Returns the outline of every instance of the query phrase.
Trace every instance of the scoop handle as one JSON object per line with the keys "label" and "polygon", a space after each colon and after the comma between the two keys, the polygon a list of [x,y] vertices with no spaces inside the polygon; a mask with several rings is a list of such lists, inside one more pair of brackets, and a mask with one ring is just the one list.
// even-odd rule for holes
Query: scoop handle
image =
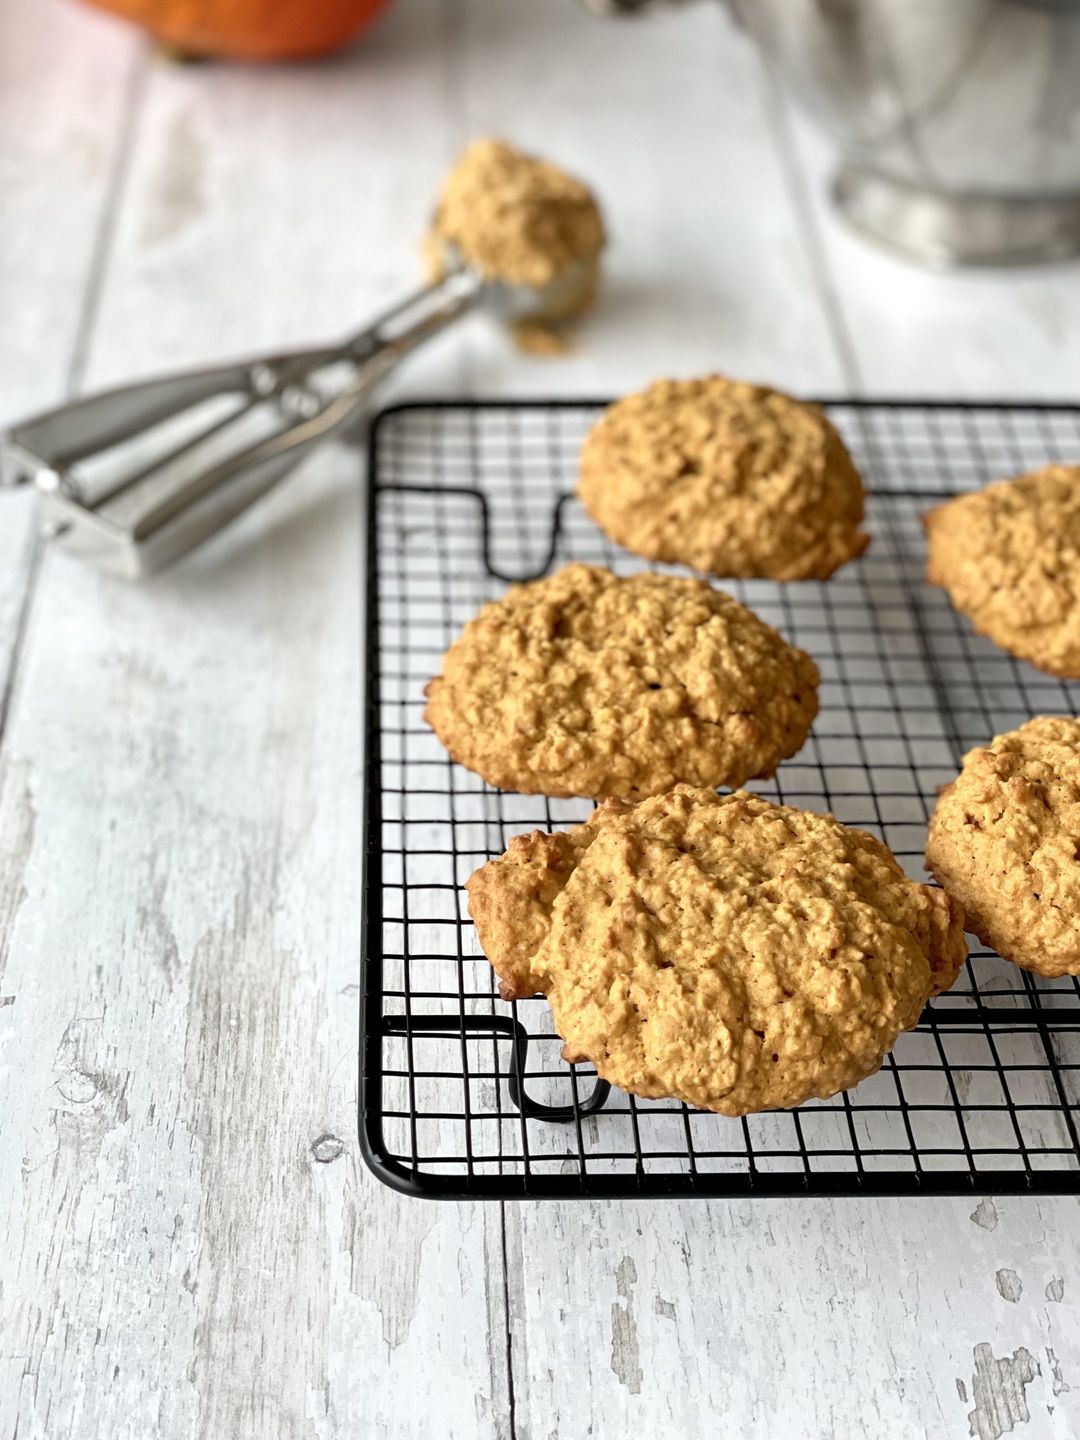
{"label": "scoop handle", "polygon": [[454,272],[393,306],[377,319],[337,344],[273,353],[107,389],[29,417],[0,433],[0,449],[7,452],[7,463],[0,468],[0,481],[12,485],[37,478],[35,472],[43,467],[59,472],[94,454],[112,448],[219,395],[244,394],[255,400],[273,399],[325,367],[340,361],[371,368],[372,385],[406,353],[459,315],[480,294],[480,281],[471,271]]}

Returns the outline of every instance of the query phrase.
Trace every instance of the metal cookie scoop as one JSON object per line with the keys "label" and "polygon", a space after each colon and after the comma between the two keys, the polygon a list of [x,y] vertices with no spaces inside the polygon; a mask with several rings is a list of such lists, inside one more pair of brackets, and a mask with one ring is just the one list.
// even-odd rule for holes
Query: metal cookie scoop
{"label": "metal cookie scoop", "polygon": [[107,390],[22,421],[0,435],[0,487],[34,483],[43,496],[42,524],[47,537],[110,571],[136,578],[160,570],[222,527],[275,485],[321,441],[348,428],[358,419],[373,389],[405,355],[473,308],[484,306],[509,323],[567,313],[592,284],[592,267],[581,262],[541,289],[505,285],[482,277],[455,253],[446,253],[447,275],[396,305],[359,332],[334,345],[266,355]]}

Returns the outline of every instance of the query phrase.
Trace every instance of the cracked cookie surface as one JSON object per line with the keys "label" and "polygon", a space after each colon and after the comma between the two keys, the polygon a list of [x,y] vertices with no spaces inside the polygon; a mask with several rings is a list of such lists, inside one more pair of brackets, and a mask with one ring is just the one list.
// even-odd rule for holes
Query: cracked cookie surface
{"label": "cracked cookie surface", "polygon": [[969,618],[976,629],[1007,651],[1045,671],[1067,678],[1080,679],[1080,466],[1053,465],[955,498],[929,511],[924,518],[928,539],[928,581],[946,590],[954,606]]}
{"label": "cracked cookie surface", "polygon": [[546,993],[568,1059],[589,1059],[603,1078],[639,1096],[674,1098],[730,1116],[831,1096],[875,1072],[901,1032],[916,1023],[928,997],[952,985],[965,954],[961,909],[943,891],[909,880],[883,843],[832,818],[776,805],[744,792],[727,795],[681,786],[634,805],[607,800],[586,823],[567,832],[523,834],[471,877],[466,888],[478,938],[500,980],[504,999]]}
{"label": "cracked cookie surface", "polygon": [[865,505],[862,481],[837,431],[819,409],[763,386],[713,376],[701,379],[659,381],[609,407],[587,437],[581,456],[579,495],[588,513],[614,541],[647,558],[681,564],[722,577],[765,577],[780,580],[823,579],[864,550],[869,538],[859,529]]}
{"label": "cracked cookie surface", "polygon": [[479,611],[444,657],[442,674],[428,685],[425,718],[455,759],[501,789],[558,796],[641,798],[680,783],[735,787],[754,777],[766,777],[802,746],[817,710],[818,669],[812,660],[738,602],[703,581],[644,573],[621,579],[605,568],[573,564],[541,580],[518,585]]}
{"label": "cracked cookie surface", "polygon": [[929,829],[926,856],[931,873],[964,906],[969,930],[1012,962],[1048,977],[1080,973],[1080,720],[1041,716],[965,755],[960,775],[941,792]]}

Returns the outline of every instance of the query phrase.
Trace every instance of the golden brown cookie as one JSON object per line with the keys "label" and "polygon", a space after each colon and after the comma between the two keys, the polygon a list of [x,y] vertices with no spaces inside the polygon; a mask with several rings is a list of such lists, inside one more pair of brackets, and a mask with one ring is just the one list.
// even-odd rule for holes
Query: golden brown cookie
{"label": "golden brown cookie", "polygon": [[931,873],[964,906],[968,929],[1005,958],[1047,977],[1080,973],[1080,720],[1041,716],[965,755],[961,775],[941,792],[929,829],[926,856]]}
{"label": "golden brown cookie", "polygon": [[928,998],[951,985],[965,957],[961,911],[944,892],[909,880],[883,843],[830,817],[778,806],[744,792],[727,795],[683,786],[635,805],[606,801],[585,824],[567,833],[523,835],[469,878],[469,910],[506,999],[546,993],[568,1059],[592,1061],[601,1077],[637,1095],[678,1099],[732,1116],[828,1097],[875,1072],[901,1032],[915,1024]]}
{"label": "golden brown cookie", "polygon": [[955,498],[929,511],[923,518],[928,537],[928,581],[945,589],[955,607],[967,616],[975,628],[1010,653],[1052,674],[1080,680],[1080,466],[1053,465]]}
{"label": "golden brown cookie", "polygon": [[818,671],[812,660],[738,602],[701,581],[645,573],[622,579],[604,568],[574,564],[538,581],[516,586],[480,611],[444,657],[442,675],[428,684],[425,718],[455,759],[501,789],[558,796],[640,798],[680,783],[735,786],[752,777],[765,777],[802,746],[817,710]]}
{"label": "golden brown cookie", "polygon": [[588,435],[581,456],[579,495],[588,513],[613,540],[638,554],[727,577],[767,577],[779,580],[822,579],[865,550],[870,538],[859,529],[865,507],[862,481],[839,435],[820,409],[764,387],[713,376],[699,380],[661,380],[611,406]]}
{"label": "golden brown cookie", "polygon": [[[477,139],[467,147],[445,181],[429,236],[428,249],[437,270],[445,247],[450,246],[487,277],[509,284],[536,288],[549,286],[573,270],[595,280],[598,258],[605,241],[603,222],[596,200],[584,184],[552,164],[524,153],[501,140]],[[583,282],[574,308],[585,308],[593,289]]]}

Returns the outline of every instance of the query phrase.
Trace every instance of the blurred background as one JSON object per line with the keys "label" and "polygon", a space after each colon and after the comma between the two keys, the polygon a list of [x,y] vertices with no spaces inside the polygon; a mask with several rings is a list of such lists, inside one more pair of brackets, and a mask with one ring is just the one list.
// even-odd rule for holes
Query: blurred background
{"label": "blurred background", "polygon": [[[419,391],[614,392],[660,373],[729,369],[799,389],[1027,393],[1045,389],[1047,365],[1080,373],[1079,272],[1063,266],[935,274],[864,242],[840,219],[827,194],[840,144],[794,110],[785,76],[830,95],[833,137],[877,129],[884,166],[911,175],[894,137],[911,140],[911,117],[880,78],[880,27],[868,35],[850,27],[851,6],[820,7],[849,17],[836,34],[793,25],[813,5],[791,4],[791,36],[802,35],[802,74],[777,43],[770,62],[720,0],[661,7],[630,20],[599,19],[573,0],[514,6],[491,0],[391,0],[347,48],[323,60],[285,64],[181,63],[136,27],[72,0],[0,6],[2,182],[3,419],[58,397],[63,388],[336,333],[417,282],[420,238],[443,172],[469,136],[492,132],[548,154],[595,185],[611,224],[607,291],[579,353],[561,360],[506,363],[505,342],[480,321],[410,366],[407,387]],[[935,42],[964,52],[980,83],[989,5],[894,7],[920,13],[923,33],[900,41],[924,46],[928,8],[963,18]],[[936,141],[948,184],[963,185],[966,167],[985,185],[986,153],[958,162],[955,135]],[[1043,113],[1016,100],[1012,126],[1058,125],[1079,155],[1075,113]],[[935,117],[951,75],[954,97],[967,71],[955,68],[931,87]],[[806,64],[825,48],[832,81],[806,77]],[[249,34],[265,34],[272,5],[252,4]],[[997,144],[1004,182],[1015,185],[1018,162]],[[184,11],[163,1],[139,7],[156,21]],[[966,156],[980,130],[968,117]],[[776,6],[759,5],[761,32]]]}

